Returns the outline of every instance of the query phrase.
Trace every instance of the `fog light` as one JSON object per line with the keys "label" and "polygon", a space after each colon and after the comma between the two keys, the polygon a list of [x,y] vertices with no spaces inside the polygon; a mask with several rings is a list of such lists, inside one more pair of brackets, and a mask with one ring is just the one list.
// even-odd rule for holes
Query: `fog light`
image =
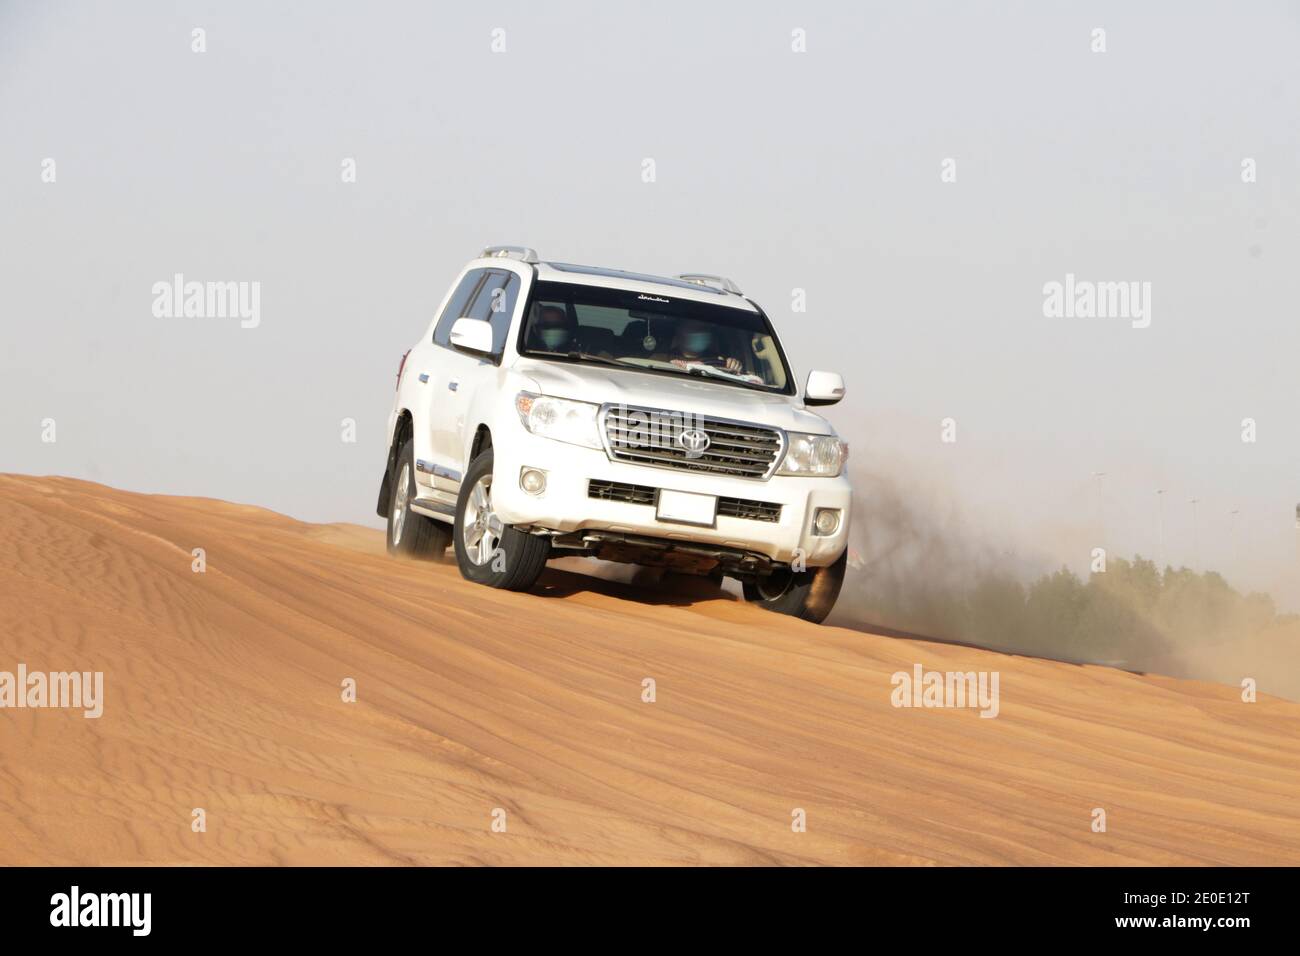
{"label": "fog light", "polygon": [[813,525],[815,533],[820,536],[827,536],[832,535],[838,530],[840,523],[840,513],[839,509],[821,508],[816,510]]}
{"label": "fog light", "polygon": [[521,489],[529,495],[540,495],[546,489],[546,473],[540,469],[526,467],[521,470],[519,482]]}

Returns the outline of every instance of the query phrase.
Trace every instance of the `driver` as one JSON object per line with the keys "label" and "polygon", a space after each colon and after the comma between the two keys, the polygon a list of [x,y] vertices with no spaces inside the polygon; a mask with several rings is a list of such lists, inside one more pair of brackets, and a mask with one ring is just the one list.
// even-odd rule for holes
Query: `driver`
{"label": "driver", "polygon": [[534,347],[554,352],[566,352],[577,349],[576,323],[569,315],[565,308],[552,305],[541,306],[532,326],[531,335]]}
{"label": "driver", "polygon": [[696,319],[685,319],[678,326],[670,346],[671,353],[668,359],[672,364],[684,367],[693,364],[703,364],[730,372],[740,372],[742,368],[740,360],[733,356],[725,356],[717,354],[716,333],[711,325]]}

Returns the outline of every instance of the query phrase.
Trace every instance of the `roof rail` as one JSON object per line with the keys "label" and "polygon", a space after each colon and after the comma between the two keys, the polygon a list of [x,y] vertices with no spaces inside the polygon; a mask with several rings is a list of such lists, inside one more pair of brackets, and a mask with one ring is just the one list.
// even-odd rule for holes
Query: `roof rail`
{"label": "roof rail", "polygon": [[686,273],[679,274],[677,278],[694,284],[719,288],[722,291],[738,295],[743,294],[740,288],[731,279],[721,276],[708,274]]}
{"label": "roof rail", "polygon": [[530,264],[535,264],[539,261],[536,251],[529,247],[506,245],[487,246],[480,254],[480,258],[515,258]]}

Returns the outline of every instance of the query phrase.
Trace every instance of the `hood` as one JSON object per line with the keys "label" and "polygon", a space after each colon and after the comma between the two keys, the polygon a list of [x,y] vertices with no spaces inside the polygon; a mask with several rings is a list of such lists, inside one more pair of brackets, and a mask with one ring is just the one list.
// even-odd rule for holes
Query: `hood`
{"label": "hood", "polygon": [[512,370],[534,383],[530,388],[546,395],[599,404],[609,403],[671,410],[773,426],[792,431],[819,434],[836,434],[825,419],[801,406],[797,397],[763,392],[688,375],[658,374],[585,363],[552,361],[521,357]]}

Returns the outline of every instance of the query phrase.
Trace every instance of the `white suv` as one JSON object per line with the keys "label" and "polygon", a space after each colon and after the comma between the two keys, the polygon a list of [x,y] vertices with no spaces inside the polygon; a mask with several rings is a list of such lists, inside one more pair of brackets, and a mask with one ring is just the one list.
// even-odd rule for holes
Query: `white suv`
{"label": "white suv", "polygon": [[400,365],[377,513],[388,518],[388,549],[395,554],[436,558],[451,544],[464,577],[496,588],[530,589],[550,557],[583,555],[741,581],[747,600],[818,623],[831,611],[844,577],[852,489],[843,472],[848,448],[809,406],[834,404],[845,394],[838,374],[811,371],[802,397],[768,317],[728,279],[694,274],[665,278],[539,260],[531,248],[489,247],[459,274],[422,339],[407,352]]}

